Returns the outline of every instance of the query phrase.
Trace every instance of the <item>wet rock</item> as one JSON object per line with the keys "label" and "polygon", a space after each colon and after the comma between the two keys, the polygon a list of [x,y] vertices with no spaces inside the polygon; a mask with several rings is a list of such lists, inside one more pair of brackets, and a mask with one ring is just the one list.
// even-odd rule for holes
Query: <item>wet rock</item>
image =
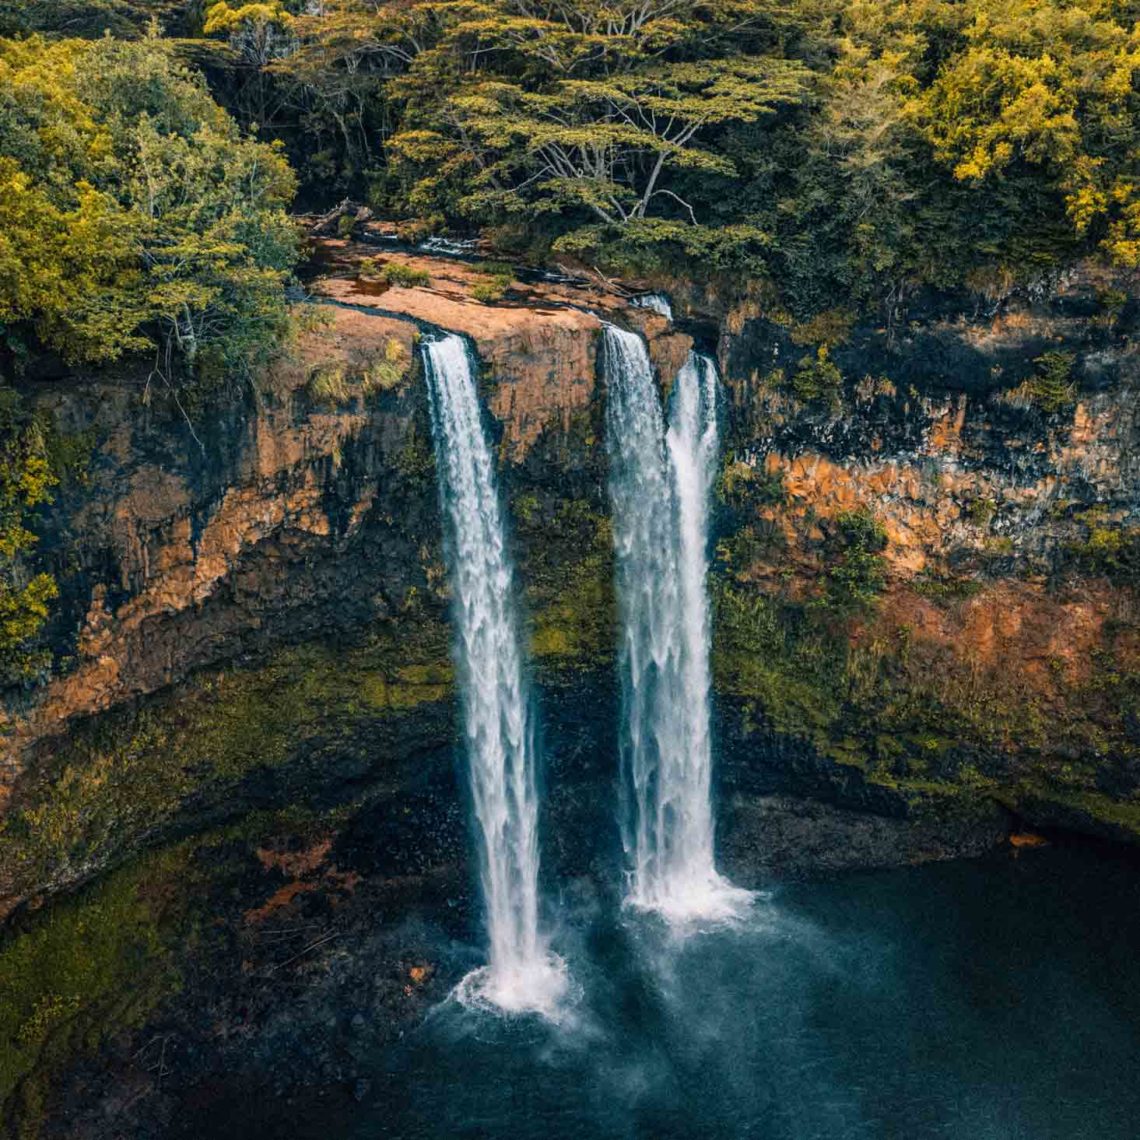
{"label": "wet rock", "polygon": [[1011,818],[995,804],[983,800],[965,813],[958,804],[932,808],[908,817],[886,817],[837,807],[816,801],[777,796],[750,798],[736,795],[726,807],[721,829],[723,863],[738,882],[757,886],[772,875],[803,876],[847,870],[910,864],[979,855],[1001,844],[1011,832]]}

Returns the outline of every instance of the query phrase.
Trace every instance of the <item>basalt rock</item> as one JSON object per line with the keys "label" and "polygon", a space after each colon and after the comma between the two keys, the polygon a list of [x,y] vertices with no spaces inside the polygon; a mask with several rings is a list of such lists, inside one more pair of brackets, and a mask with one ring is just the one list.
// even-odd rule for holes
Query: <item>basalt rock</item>
{"label": "basalt rock", "polygon": [[[730,310],[687,286],[675,289],[680,330],[603,282],[579,282],[398,249],[372,222],[357,242],[322,242],[302,334],[256,385],[187,407],[142,374],[29,383],[27,398],[92,447],[85,484],[65,489],[39,522],[39,557],[62,589],[47,635],[56,665],[47,683],[7,700],[0,784],[9,854],[31,834],[57,836],[59,849],[0,869],[7,902],[92,875],[136,842],[252,804],[281,803],[314,777],[323,788],[375,779],[385,761],[353,744],[362,725],[421,706],[418,749],[446,746],[454,732],[443,618],[446,607],[426,396],[418,372],[417,338],[441,329],[467,334],[478,353],[533,653],[543,682],[571,703],[612,666],[614,600],[597,341],[603,319],[643,331],[665,390],[695,339],[718,348],[725,379],[725,466],[717,491],[714,660],[726,787],[734,797],[797,796],[887,820],[967,802],[986,835],[995,801],[1031,819],[1128,838],[1140,833],[1140,631],[1137,620],[1140,448],[1134,302],[1108,309],[1097,298],[1122,294],[1088,269],[1026,297],[921,299],[905,322],[796,329],[749,305]],[[151,807],[115,824],[96,809],[108,774],[130,769],[115,795]],[[297,711],[309,701],[338,703],[324,733]],[[155,797],[162,757],[181,774]],[[267,760],[248,741],[270,734]],[[1051,387],[1040,362],[1053,352]],[[948,839],[938,852],[973,849]],[[386,628],[383,653],[368,638]],[[400,661],[401,641],[421,647]]]}

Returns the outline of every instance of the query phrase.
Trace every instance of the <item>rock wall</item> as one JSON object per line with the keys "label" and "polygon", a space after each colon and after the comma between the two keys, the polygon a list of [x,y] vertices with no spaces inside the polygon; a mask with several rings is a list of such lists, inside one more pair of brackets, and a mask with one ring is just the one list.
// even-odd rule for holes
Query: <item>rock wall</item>
{"label": "rock wall", "polygon": [[228,814],[383,779],[393,754],[447,748],[455,730],[429,419],[415,339],[444,328],[469,335],[486,369],[481,381],[499,451],[514,554],[540,681],[567,709],[612,672],[614,601],[597,337],[603,319],[644,331],[665,388],[695,339],[718,348],[726,383],[725,452],[716,510],[714,661],[728,848],[738,862],[780,862],[756,846],[777,810],[788,846],[815,815],[784,804],[805,797],[828,804],[829,828],[859,812],[907,824],[899,858],[977,851],[1008,830],[1010,816],[1131,840],[1140,833],[1140,537],[1135,304],[1090,271],[995,305],[958,297],[915,309],[904,328],[861,327],[839,318],[805,329],[676,286],[680,330],[607,288],[536,277],[479,302],[484,266],[328,241],[299,339],[257,387],[185,409],[130,376],[39,385],[27,395],[93,448],[86,484],[67,489],[42,520],[42,556],[63,590],[49,633],[57,668],[47,684],[7,700],[0,777],[0,906],[95,875],[135,846]]}
{"label": "rock wall", "polygon": [[978,297],[916,307],[902,327],[797,328],[755,315],[721,340],[731,404],[731,434],[722,483],[722,538],[718,553],[718,683],[767,756],[775,740],[792,737],[857,781],[915,798],[995,799],[1040,825],[1060,824],[1122,839],[1140,836],[1140,609],[1140,419],[1137,412],[1140,316],[1133,283],[1084,267],[1031,293],[990,303]]}
{"label": "rock wall", "polygon": [[[416,342],[443,328],[470,336],[487,370],[483,382],[517,524],[515,557],[530,591],[534,649],[554,677],[608,654],[612,642],[609,555],[596,372],[597,312],[645,328],[667,381],[691,342],[660,318],[629,308],[613,295],[568,285],[524,286],[492,306],[463,293],[474,271],[460,263],[395,254],[386,257],[410,272],[430,268],[421,284],[377,290],[358,273],[370,250],[333,242],[296,341],[257,386],[185,407],[140,377],[82,378],[31,387],[25,395],[69,435],[90,442],[91,457],[81,484],[66,489],[41,521],[39,556],[62,590],[48,633],[56,664],[51,679],[30,692],[9,694],[0,720],[0,909],[35,889],[81,881],[140,840],[225,805],[240,811],[266,791],[257,771],[298,771],[325,782],[369,770],[376,756],[323,750],[326,771],[314,771],[312,743],[323,714],[346,739],[412,707],[428,706],[432,748],[452,739],[450,669],[443,625],[446,597],[427,402]],[[404,662],[392,644],[409,648]]]}

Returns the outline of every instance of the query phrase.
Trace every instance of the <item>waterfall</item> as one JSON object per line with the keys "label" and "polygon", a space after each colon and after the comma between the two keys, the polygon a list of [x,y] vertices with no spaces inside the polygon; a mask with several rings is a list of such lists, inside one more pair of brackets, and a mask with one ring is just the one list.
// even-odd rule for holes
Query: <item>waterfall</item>
{"label": "waterfall", "polygon": [[453,335],[422,346],[431,404],[433,434],[456,628],[456,657],[460,682],[480,874],[490,945],[489,964],[462,981],[457,995],[470,1003],[508,1010],[551,1012],[566,984],[561,961],[550,954],[539,928],[537,802],[534,748],[529,697],[524,678],[512,584],[492,459],[484,434],[471,355],[463,338]]}
{"label": "waterfall", "polygon": [[728,884],[715,870],[711,792],[709,621],[707,593],[707,511],[717,454],[716,367],[710,359],[692,353],[675,381],[668,432],[645,345],[640,336],[606,325],[602,358],[607,384],[607,442],[617,570],[617,590],[623,626],[620,654],[623,691],[622,760],[622,834],[630,866],[629,903],[661,913],[672,922],[729,918],[739,913],[752,896]]}
{"label": "waterfall", "polygon": [[663,316],[672,323],[673,317],[672,307],[668,297],[661,293],[646,293],[632,297],[632,304],[637,307],[649,310]]}

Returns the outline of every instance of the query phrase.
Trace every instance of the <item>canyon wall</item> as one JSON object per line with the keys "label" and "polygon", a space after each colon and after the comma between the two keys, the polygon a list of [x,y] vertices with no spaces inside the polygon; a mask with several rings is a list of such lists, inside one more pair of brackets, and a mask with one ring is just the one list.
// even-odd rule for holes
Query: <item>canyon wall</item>
{"label": "canyon wall", "polygon": [[999,801],[1033,824],[1065,826],[1132,841],[1140,832],[1140,642],[1135,590],[1140,581],[1140,376],[1134,283],[1085,266],[1020,295],[914,302],[907,320],[892,328],[851,326],[837,314],[806,329],[746,311],[727,315],[722,338],[732,429],[722,488],[724,516],[719,554],[718,688],[733,709],[737,732],[770,742],[760,755],[826,757],[857,786],[915,797]]}
{"label": "canyon wall", "polygon": [[[915,302],[905,326],[864,328],[842,317],[800,328],[755,304],[729,309],[674,282],[681,332],[611,289],[536,276],[486,304],[475,299],[484,271],[461,262],[329,241],[298,338],[266,378],[238,392],[186,409],[139,376],[35,384],[26,395],[91,449],[84,481],[65,489],[42,519],[40,557],[62,586],[49,634],[56,665],[47,683],[6,700],[1,775],[0,892],[5,904],[86,879],[140,844],[258,804],[341,794],[382,781],[395,757],[447,748],[455,732],[430,428],[415,339],[440,327],[468,334],[479,352],[539,681],[570,722],[610,678],[614,638],[611,554],[597,342],[601,318],[643,330],[666,389],[694,337],[719,353],[726,383],[726,449],[718,493],[713,579],[716,675],[726,847],[742,860],[779,863],[762,838],[803,836],[803,809],[776,810],[784,797],[911,824],[904,858],[954,854],[1000,838],[1015,817],[1129,840],[1140,833],[1140,640],[1134,603],[1137,563],[1134,307],[1121,283],[1078,272],[1031,295]],[[374,257],[405,268],[390,284],[373,273]],[[609,746],[595,735],[579,751],[583,757]]]}

